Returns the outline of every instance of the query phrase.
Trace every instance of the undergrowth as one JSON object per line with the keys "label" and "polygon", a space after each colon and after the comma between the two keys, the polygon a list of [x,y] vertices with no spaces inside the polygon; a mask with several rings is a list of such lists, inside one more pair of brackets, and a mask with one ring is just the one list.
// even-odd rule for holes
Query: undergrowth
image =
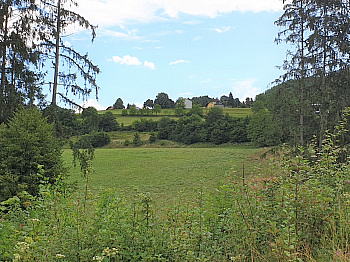
{"label": "undergrowth", "polygon": [[[253,178],[246,179],[240,172],[230,172],[211,194],[205,194],[203,186],[198,188],[196,201],[187,201],[179,194],[176,204],[169,208],[166,215],[159,216],[150,194],[141,192],[135,189],[134,196],[131,201],[113,189],[102,190],[98,195],[91,194],[88,189],[88,177],[94,174],[91,165],[92,156],[84,159],[88,164],[83,171],[86,182],[86,189],[84,193],[69,190],[61,180],[56,185],[42,184],[39,198],[25,195],[21,197],[15,197],[1,203],[2,217],[0,221],[0,260],[5,261],[350,261],[349,235],[350,231],[350,198],[349,159],[344,148],[339,143],[345,132],[346,120],[338,125],[336,134],[328,133],[320,149],[316,144],[305,148],[299,148],[297,154],[286,147],[272,161],[268,176],[257,175]],[[89,156],[83,153],[79,156]]]}

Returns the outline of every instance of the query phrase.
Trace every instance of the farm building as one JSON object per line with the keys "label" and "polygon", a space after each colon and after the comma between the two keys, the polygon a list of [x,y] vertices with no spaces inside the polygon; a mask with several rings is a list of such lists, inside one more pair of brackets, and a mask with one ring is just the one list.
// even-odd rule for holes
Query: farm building
{"label": "farm building", "polygon": [[184,99],[185,108],[187,109],[191,109],[192,107],[192,101],[186,98],[187,99]]}
{"label": "farm building", "polygon": [[224,105],[219,102],[210,102],[207,106],[207,108],[211,108],[216,107],[224,108]]}

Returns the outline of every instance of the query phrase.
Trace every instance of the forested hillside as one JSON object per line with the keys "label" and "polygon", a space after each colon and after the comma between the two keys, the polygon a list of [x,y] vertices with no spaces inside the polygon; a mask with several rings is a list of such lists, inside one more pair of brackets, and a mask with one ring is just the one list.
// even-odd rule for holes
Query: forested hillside
{"label": "forested hillside", "polygon": [[[300,80],[291,80],[276,86],[257,96],[253,108],[254,114],[252,118],[253,123],[250,129],[251,138],[260,145],[274,145],[282,143],[288,143],[292,145],[300,144]],[[303,120],[304,139],[309,144],[315,135],[322,141],[323,133],[327,130],[333,131],[334,127],[341,118],[343,110],[350,105],[350,75],[348,70],[342,70],[329,74],[325,79],[325,88],[328,90],[322,90],[321,79],[318,77],[310,77],[305,80],[305,91],[303,101]],[[322,94],[327,91],[326,97]]]}

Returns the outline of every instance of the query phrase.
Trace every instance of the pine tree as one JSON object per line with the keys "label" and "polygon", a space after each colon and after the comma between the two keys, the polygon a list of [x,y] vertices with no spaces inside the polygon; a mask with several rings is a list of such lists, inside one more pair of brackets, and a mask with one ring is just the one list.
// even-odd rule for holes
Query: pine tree
{"label": "pine tree", "polygon": [[12,116],[13,112],[23,104],[34,105],[34,99],[43,100],[39,81],[42,77],[42,73],[38,72],[41,57],[38,51],[38,41],[40,41],[39,29],[37,25],[35,13],[38,9],[34,2],[29,0],[5,0],[0,2],[0,71],[0,123],[5,121]]}
{"label": "pine tree", "polygon": [[[69,25],[76,24],[84,28],[92,30],[92,42],[96,35],[95,31],[96,27],[83,17],[75,12],[65,7],[78,5],[74,0],[41,0],[41,18],[43,23],[46,27],[46,34],[43,40],[43,44],[46,49],[46,58],[54,57],[54,79],[52,89],[52,104],[57,104],[57,94],[65,102],[79,106],[73,100],[68,97],[68,93],[81,96],[85,98],[90,95],[92,91],[95,91],[97,97],[99,88],[96,82],[96,76],[100,73],[100,69],[90,61],[87,54],[83,55],[78,52],[71,47],[62,42],[62,37]],[[63,62],[67,66],[67,72],[60,71],[60,66]],[[59,86],[64,86],[65,92],[58,92]],[[77,75],[81,75],[81,79]]]}
{"label": "pine tree", "polygon": [[308,30],[310,25],[307,19],[312,9],[311,1],[305,0],[295,0],[289,1],[283,0],[284,6],[284,12],[280,18],[274,23],[278,26],[286,28],[278,33],[276,40],[277,44],[282,42],[291,43],[294,49],[287,52],[287,58],[283,64],[283,68],[286,72],[282,77],[283,82],[284,81],[291,79],[299,80],[299,124],[300,144],[304,146],[304,125],[305,103],[305,81],[310,73],[308,62],[309,54],[307,51],[307,38]]}

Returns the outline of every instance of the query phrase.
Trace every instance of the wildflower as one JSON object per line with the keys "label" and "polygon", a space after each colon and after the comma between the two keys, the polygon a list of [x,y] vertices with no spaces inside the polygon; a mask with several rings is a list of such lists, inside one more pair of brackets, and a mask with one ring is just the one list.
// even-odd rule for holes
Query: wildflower
{"label": "wildflower", "polygon": [[32,219],[28,219],[28,221],[36,222],[40,222],[40,220],[35,218],[30,218]]}
{"label": "wildflower", "polygon": [[65,255],[61,254],[56,254],[56,257],[59,258],[65,258]]}
{"label": "wildflower", "polygon": [[93,257],[93,260],[96,261],[102,261],[103,259],[103,257],[97,256]]}
{"label": "wildflower", "polygon": [[30,246],[29,245],[27,242],[18,242],[15,247],[17,251],[18,250],[20,253],[25,253],[27,249],[29,249]]}
{"label": "wildflower", "polygon": [[17,254],[14,254],[13,262],[17,262],[21,261],[21,256],[20,255],[16,253]]}

